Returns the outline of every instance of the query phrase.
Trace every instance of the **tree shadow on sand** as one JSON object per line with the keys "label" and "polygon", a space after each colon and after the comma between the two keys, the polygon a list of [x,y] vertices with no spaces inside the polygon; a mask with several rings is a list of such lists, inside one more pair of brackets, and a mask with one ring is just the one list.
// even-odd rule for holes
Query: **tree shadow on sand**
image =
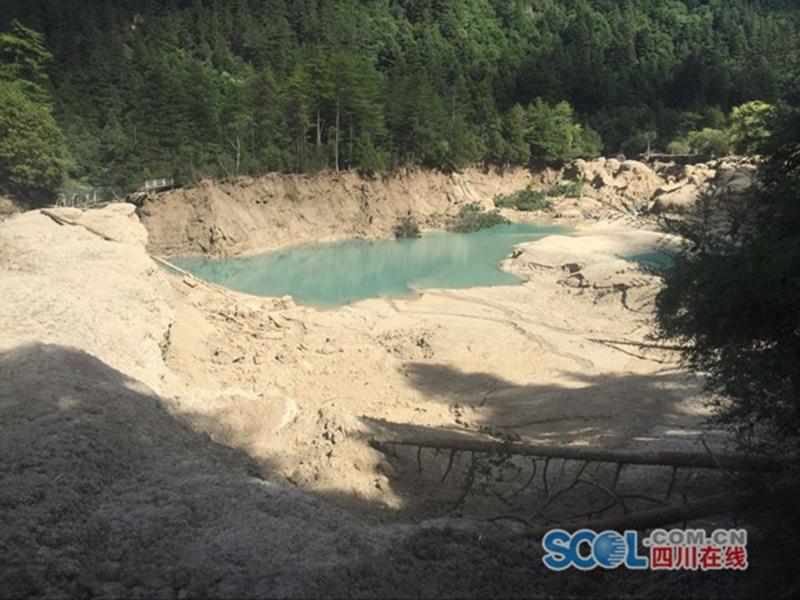
{"label": "tree shadow on sand", "polygon": [[[428,398],[446,403],[455,417],[455,424],[448,427],[429,427],[369,419],[374,440],[449,439],[495,441],[515,441],[552,446],[574,445],[628,450],[677,448],[704,451],[699,438],[703,419],[690,411],[697,405],[690,399],[699,392],[696,381],[676,369],[645,375],[599,376],[573,373],[564,378],[568,385],[542,384],[519,385],[487,373],[466,373],[447,365],[416,362],[405,365],[404,371],[411,384]],[[506,514],[530,518],[534,507],[545,500],[552,490],[567,487],[582,468],[580,461],[536,461],[521,457],[479,457],[477,467],[470,452],[450,453],[447,448],[422,450],[413,445],[390,444],[387,451],[393,490],[407,501],[402,513],[432,517],[447,514],[482,516]],[[670,484],[671,468],[630,466],[615,476],[616,463],[592,464],[591,478],[609,486],[616,478],[632,494],[654,493],[663,496]],[[563,519],[607,503],[608,498],[596,490],[581,484],[561,499],[550,516]],[[720,483],[721,472],[686,472],[675,487],[675,493],[702,494]],[[647,502],[640,508],[653,508]]]}
{"label": "tree shadow on sand", "polygon": [[[502,570],[508,582],[498,581],[489,561],[499,549],[411,530],[406,526],[376,526],[286,484],[272,483],[254,475],[270,473],[268,462],[258,464],[242,452],[218,445],[166,412],[160,400],[149,389],[80,350],[36,343],[0,353],[0,597],[137,597],[160,598],[227,597],[422,596],[448,588],[456,595],[475,595],[470,590],[483,590],[483,595],[524,595],[534,589],[530,566],[518,559]],[[441,555],[437,561],[416,548],[419,535],[431,537],[425,545]],[[473,569],[474,562],[487,564],[487,568]]]}
{"label": "tree shadow on sand", "polygon": [[417,362],[407,364],[405,370],[410,383],[427,397],[440,399],[464,414],[461,419],[468,425],[515,433],[527,439],[556,444],[578,443],[614,447],[645,443],[675,443],[681,440],[695,445],[702,420],[685,401],[698,396],[698,384],[692,377],[679,370],[667,369],[654,374],[613,376],[565,373],[569,385],[539,384],[519,385],[487,373],[466,373],[450,366]]}

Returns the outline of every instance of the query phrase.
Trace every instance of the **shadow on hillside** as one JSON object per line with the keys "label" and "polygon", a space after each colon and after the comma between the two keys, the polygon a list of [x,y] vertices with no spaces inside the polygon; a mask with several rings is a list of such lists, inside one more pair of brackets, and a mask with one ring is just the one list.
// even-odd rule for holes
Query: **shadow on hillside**
{"label": "shadow on hillside", "polygon": [[[463,372],[447,365],[417,362],[405,364],[404,371],[411,385],[432,401],[446,403],[454,417],[454,425],[436,428],[368,419],[373,439],[419,439],[514,440],[554,446],[577,444],[583,446],[634,449],[661,447],[703,450],[698,438],[699,418],[686,414],[681,404],[688,394],[697,394],[697,385],[683,373],[671,369],[651,375],[596,376],[574,373],[566,377],[570,385],[518,385],[492,374]],[[418,446],[390,445],[385,451],[393,491],[406,501],[396,516],[402,518],[453,515],[485,516],[498,513],[530,518],[534,507],[546,496],[547,487],[542,478],[543,460],[533,466],[530,459],[515,457],[507,461],[481,460],[470,494],[464,497],[465,483],[470,477],[471,458],[468,452],[455,453],[450,468],[450,453],[447,449],[418,451]],[[669,485],[670,469],[630,466],[620,479],[633,493],[664,492]],[[582,485],[564,499],[565,508],[562,519],[578,508],[586,510],[608,499]],[[580,467],[580,462],[555,460],[551,466],[546,485],[560,487],[568,485]],[[682,480],[675,491],[698,491],[719,483],[718,474]],[[610,484],[614,477],[615,464],[592,465],[592,478]],[[518,491],[530,481],[523,493]]]}
{"label": "shadow on hillside", "polygon": [[473,428],[481,426],[504,432],[513,432],[530,439],[556,444],[579,443],[615,447],[647,442],[654,427],[676,430],[670,436],[679,437],[676,426],[698,421],[696,417],[688,417],[679,404],[689,396],[697,394],[697,386],[684,372],[666,369],[658,374],[613,376],[595,376],[578,373],[565,374],[571,385],[518,385],[488,373],[466,373],[447,365],[423,363],[408,363],[406,373],[411,384],[428,398],[437,398],[450,404],[454,411],[461,411],[467,421],[472,414],[478,422],[468,423]]}
{"label": "shadow on hillside", "polygon": [[[0,597],[142,597],[175,598],[210,597],[529,597],[668,594],[679,597],[702,590],[704,595],[747,596],[760,580],[779,580],[776,574],[790,567],[780,562],[755,567],[754,573],[719,576],[692,574],[683,577],[603,573],[563,575],[543,571],[537,549],[476,536],[474,529],[456,530],[371,525],[306,493],[252,476],[257,472],[270,475],[269,461],[254,461],[242,452],[221,446],[169,415],[151,391],[81,350],[36,343],[0,353],[0,511]],[[660,587],[667,578],[670,588]]]}

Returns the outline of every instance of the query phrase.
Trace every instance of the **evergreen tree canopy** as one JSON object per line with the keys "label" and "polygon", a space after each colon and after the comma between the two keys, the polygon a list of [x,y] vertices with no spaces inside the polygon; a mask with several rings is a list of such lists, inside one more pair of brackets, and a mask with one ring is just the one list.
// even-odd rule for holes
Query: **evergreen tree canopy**
{"label": "evergreen tree canopy", "polygon": [[720,116],[749,101],[778,104],[787,59],[799,51],[800,7],[788,0],[443,0],[127,0],[119,2],[32,0],[7,0],[0,11],[2,79],[22,83],[34,103],[51,102],[73,159],[70,177],[87,184],[129,190],[147,178],[166,176],[189,182],[197,177],[339,168],[386,169],[408,162],[452,170],[477,162],[503,165],[558,160],[584,154],[645,151],[649,140],[662,149],[692,131],[725,129]]}
{"label": "evergreen tree canopy", "polygon": [[45,68],[51,57],[43,46],[43,37],[14,20],[11,32],[0,34],[0,149],[0,190],[14,193],[32,200],[38,200],[50,198],[63,180],[67,164],[64,137],[53,116],[49,91],[49,83]]}

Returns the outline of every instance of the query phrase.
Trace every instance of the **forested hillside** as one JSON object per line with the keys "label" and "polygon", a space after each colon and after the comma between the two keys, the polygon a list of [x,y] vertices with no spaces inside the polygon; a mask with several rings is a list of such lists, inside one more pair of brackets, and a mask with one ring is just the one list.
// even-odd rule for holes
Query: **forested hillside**
{"label": "forested hillside", "polygon": [[[450,169],[477,162],[498,164],[539,162],[606,152],[640,152],[650,139],[659,148],[692,130],[723,127],[730,108],[749,100],[779,101],[784,72],[797,52],[800,10],[792,0],[133,0],[108,2],[89,0],[3,0],[0,31],[6,31],[5,64],[24,54],[12,39],[17,18],[16,33],[34,52],[50,79],[36,82],[38,92],[30,101],[46,112],[50,103],[66,149],[53,163],[49,186],[64,172],[68,182],[126,192],[150,177],[174,177],[179,180],[271,171],[306,172],[326,168],[385,169],[408,163]],[[25,102],[13,80],[30,76],[7,68],[2,96]],[[48,149],[59,148],[59,132],[49,131]]]}

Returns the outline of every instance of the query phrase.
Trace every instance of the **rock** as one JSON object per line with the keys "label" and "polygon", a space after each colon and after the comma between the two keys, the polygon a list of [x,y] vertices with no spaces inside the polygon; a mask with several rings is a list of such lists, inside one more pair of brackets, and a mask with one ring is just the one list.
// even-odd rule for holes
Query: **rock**
{"label": "rock", "polygon": [[653,170],[660,176],[669,182],[673,182],[683,174],[683,166],[675,162],[665,162],[657,161],[653,163]]}
{"label": "rock", "polygon": [[592,187],[598,189],[604,187],[608,187],[616,185],[616,180],[608,172],[603,169],[598,171],[595,175],[591,182]]}
{"label": "rock", "polygon": [[586,179],[587,165],[587,161],[581,159],[577,159],[565,167],[558,178],[560,180],[566,179],[569,180],[577,180]]}
{"label": "rock", "polygon": [[637,174],[646,174],[653,173],[652,169],[645,164],[639,161],[631,160],[626,160],[620,165],[619,172],[631,172]]}
{"label": "rock", "polygon": [[42,342],[84,349],[125,374],[142,381],[158,392],[166,370],[160,345],[174,320],[171,288],[165,276],[146,253],[141,238],[146,233],[136,221],[132,205],[118,204],[101,209],[82,211],[61,209],[59,213],[103,231],[107,235],[137,243],[116,243],[107,241],[80,226],[60,225],[39,211],[28,211],[0,223],[0,308],[0,351],[25,343]]}
{"label": "rock", "polygon": [[722,164],[718,170],[715,183],[722,189],[730,194],[741,194],[750,188],[755,181],[756,175],[756,169],[755,165],[746,164],[742,165]]}
{"label": "rock", "polygon": [[581,212],[585,214],[591,212],[597,211],[603,208],[603,204],[592,197],[584,196],[577,201],[576,206]]}
{"label": "rock", "polygon": [[[580,206],[582,212],[596,212],[604,207],[626,212],[638,212],[648,205],[654,191],[660,186],[664,185],[665,181],[647,165],[639,161],[631,160],[605,159],[601,158],[591,161],[577,160],[565,167],[561,173],[560,181],[584,181],[588,183],[584,188],[584,196],[589,198],[591,206]],[[559,209],[563,212],[567,210],[563,206]]]}
{"label": "rock", "polygon": [[702,192],[703,188],[691,183],[683,185],[675,184],[661,187],[654,193],[649,211],[654,214],[676,213],[681,214],[685,213],[694,207]]}
{"label": "rock", "polygon": [[133,204],[125,203],[113,203],[99,209],[90,209],[86,210],[78,208],[62,207],[47,209],[46,212],[56,218],[85,228],[89,231],[117,242],[136,245],[143,247],[147,244],[148,234],[136,215],[136,208]]}
{"label": "rock", "polygon": [[0,221],[12,215],[22,211],[22,209],[19,204],[10,198],[4,196],[0,196]]}
{"label": "rock", "polygon": [[610,158],[605,161],[605,167],[609,172],[613,173],[617,173],[620,169],[621,163],[618,159],[614,158]]}
{"label": "rock", "polygon": [[557,218],[568,219],[579,219],[583,217],[583,213],[578,208],[574,207],[568,207],[559,210],[555,213]]}

